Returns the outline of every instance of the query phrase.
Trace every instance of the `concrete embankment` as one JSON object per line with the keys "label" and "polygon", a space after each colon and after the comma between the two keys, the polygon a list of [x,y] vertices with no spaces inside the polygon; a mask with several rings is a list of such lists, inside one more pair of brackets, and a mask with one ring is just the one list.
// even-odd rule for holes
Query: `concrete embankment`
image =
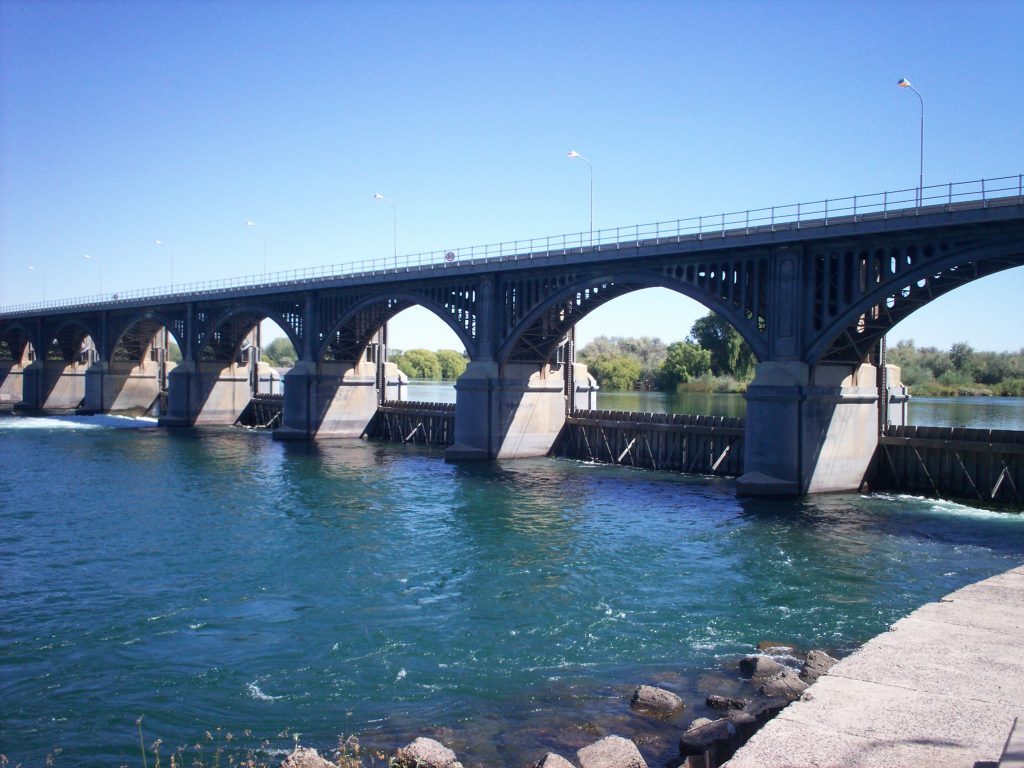
{"label": "concrete embankment", "polygon": [[760,731],[725,765],[729,768],[919,768],[926,766],[958,767],[997,766],[1017,715],[1024,715],[1024,566],[961,589],[916,611],[836,665]]}

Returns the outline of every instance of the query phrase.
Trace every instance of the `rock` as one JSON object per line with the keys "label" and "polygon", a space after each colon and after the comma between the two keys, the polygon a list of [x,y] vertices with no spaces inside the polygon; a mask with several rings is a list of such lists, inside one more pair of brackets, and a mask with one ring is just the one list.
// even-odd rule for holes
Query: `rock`
{"label": "rock", "polygon": [[800,678],[796,670],[786,668],[766,681],[759,690],[762,694],[769,697],[780,697],[791,701],[797,699],[809,685]]}
{"label": "rock", "polygon": [[706,705],[712,709],[725,710],[743,710],[747,702],[742,699],[716,694],[712,694],[707,697],[706,701]]}
{"label": "rock", "polygon": [[744,658],[739,663],[740,671],[745,675],[752,678],[769,678],[783,671],[786,667],[768,656],[760,655],[752,655]]}
{"label": "rock", "polygon": [[772,641],[762,641],[757,644],[757,649],[762,652],[773,655],[792,655],[796,653],[796,647],[790,644]]}
{"label": "rock", "polygon": [[407,746],[398,750],[396,754],[396,763],[404,768],[462,768],[461,763],[457,761],[455,753],[436,740],[420,737]]}
{"label": "rock", "polygon": [[635,689],[631,702],[633,707],[645,710],[660,716],[670,716],[684,707],[682,699],[677,695],[667,690],[651,686],[642,685]]}
{"label": "rock", "polygon": [[295,748],[281,764],[281,768],[338,768],[335,764],[327,760],[320,756],[317,750],[300,746],[296,746]]}
{"label": "rock", "polygon": [[695,755],[702,754],[716,748],[720,744],[724,745],[732,741],[736,734],[736,727],[727,717],[712,721],[699,717],[680,738],[679,748],[681,756]]}
{"label": "rock", "polygon": [[582,768],[648,768],[636,745],[630,740],[616,735],[611,735],[581,749],[577,753],[577,758]]}
{"label": "rock", "polygon": [[816,681],[818,677],[827,673],[827,671],[839,661],[821,650],[811,650],[808,654],[800,673],[801,679],[810,684]]}
{"label": "rock", "polygon": [[534,768],[574,768],[571,762],[558,754],[549,752],[537,763],[535,764]]}

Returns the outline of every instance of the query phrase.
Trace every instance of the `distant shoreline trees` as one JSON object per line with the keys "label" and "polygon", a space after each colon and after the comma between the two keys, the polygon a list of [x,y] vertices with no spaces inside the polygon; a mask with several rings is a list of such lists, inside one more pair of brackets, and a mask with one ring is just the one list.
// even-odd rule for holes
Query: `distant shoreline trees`
{"label": "distant shoreline trees", "polygon": [[991,352],[977,351],[965,342],[954,343],[946,353],[934,347],[916,347],[912,339],[900,342],[887,350],[887,362],[900,367],[902,382],[915,394],[923,396],[986,396],[990,395],[1024,397],[1024,349],[1014,352]]}

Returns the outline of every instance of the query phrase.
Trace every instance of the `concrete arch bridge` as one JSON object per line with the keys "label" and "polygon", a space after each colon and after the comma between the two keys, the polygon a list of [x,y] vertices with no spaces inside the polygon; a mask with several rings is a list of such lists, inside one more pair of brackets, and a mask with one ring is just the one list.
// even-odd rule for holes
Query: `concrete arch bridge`
{"label": "concrete arch bridge", "polygon": [[[485,247],[258,278],[0,310],[0,400],[33,411],[80,407],[101,413],[149,407],[165,388],[167,405],[161,425],[233,424],[250,399],[259,346],[253,335],[262,319],[272,318],[290,338],[301,358],[285,378],[283,424],[273,435],[280,440],[360,436],[382,401],[402,398],[401,375],[386,359],[386,322],[413,304],[424,307],[446,322],[462,341],[471,363],[457,384],[455,443],[445,454],[451,461],[544,455],[572,409],[593,407],[596,384],[574,357],[572,330],[577,322],[605,302],[639,289],[662,286],[694,299],[729,321],[750,345],[759,361],[748,399],[742,492],[792,494],[856,488],[878,441],[880,404],[897,421],[906,394],[893,370],[876,366],[879,343],[895,324],[932,300],[973,280],[1024,264],[1024,200],[1021,176],[924,189],[919,205],[915,189]],[[168,340],[176,339],[184,359],[173,367],[166,362]]]}

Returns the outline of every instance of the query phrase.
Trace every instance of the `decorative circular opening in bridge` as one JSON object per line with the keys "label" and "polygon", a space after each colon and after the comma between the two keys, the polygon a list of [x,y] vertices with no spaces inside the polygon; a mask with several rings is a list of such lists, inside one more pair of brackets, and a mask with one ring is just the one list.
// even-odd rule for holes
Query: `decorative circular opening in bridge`
{"label": "decorative circular opening in bridge", "polygon": [[[749,346],[731,324],[699,302],[675,290],[658,287],[636,289],[606,300],[583,317],[575,326],[575,360],[585,365],[599,386],[596,402],[598,410],[725,416],[744,416],[745,405],[739,390],[752,377],[755,360]],[[586,292],[583,299],[600,298],[600,285],[593,298]]]}

